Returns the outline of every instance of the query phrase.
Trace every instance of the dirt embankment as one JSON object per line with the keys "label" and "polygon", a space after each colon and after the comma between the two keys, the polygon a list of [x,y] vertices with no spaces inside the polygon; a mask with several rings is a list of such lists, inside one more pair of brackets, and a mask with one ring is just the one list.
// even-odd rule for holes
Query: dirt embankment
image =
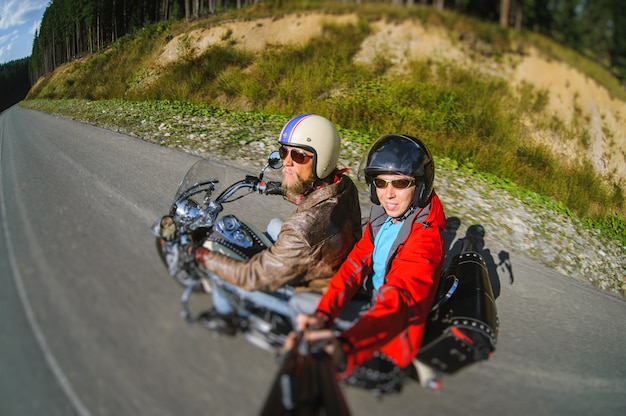
{"label": "dirt embankment", "polygon": [[[378,54],[383,54],[394,62],[394,71],[402,71],[402,66],[413,59],[428,58],[432,60],[455,61],[510,80],[516,84],[527,82],[539,90],[548,91],[549,98],[548,111],[568,127],[578,122],[588,133],[589,139],[586,143],[582,140],[560,137],[537,126],[529,125],[529,139],[547,145],[560,157],[572,163],[578,163],[582,157],[587,157],[601,175],[619,181],[626,187],[626,102],[611,98],[606,89],[576,70],[563,63],[544,58],[536,50],[529,50],[523,55],[513,55],[497,61],[482,57],[479,62],[464,48],[462,42],[452,42],[449,36],[443,29],[424,25],[418,21],[406,21],[402,23],[380,21],[373,24],[375,31],[363,42],[361,51],[354,59],[366,63]],[[337,16],[318,13],[288,15],[278,19],[268,18],[251,21],[229,22],[210,28],[196,29],[172,39],[161,52],[155,65],[167,65],[180,57],[183,38],[187,53],[199,54],[212,44],[223,42],[233,43],[238,47],[256,51],[270,45],[303,43],[321,33],[323,22],[348,23],[357,22],[357,16],[352,14]]]}

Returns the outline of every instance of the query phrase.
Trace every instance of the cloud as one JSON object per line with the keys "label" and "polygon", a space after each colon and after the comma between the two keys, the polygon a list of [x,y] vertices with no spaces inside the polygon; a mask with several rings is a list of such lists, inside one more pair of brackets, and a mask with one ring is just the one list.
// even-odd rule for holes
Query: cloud
{"label": "cloud", "polygon": [[49,0],[4,0],[0,6],[0,29],[7,29],[27,23],[33,19],[37,19],[40,17],[41,11],[47,7]]}
{"label": "cloud", "polygon": [[34,37],[35,33],[39,30],[41,22],[41,19],[37,19],[39,20],[34,21],[29,30],[28,29],[28,33]]}
{"label": "cloud", "polygon": [[22,58],[30,55],[31,51],[35,32],[39,29],[43,13],[51,0],[0,0],[0,63],[2,63]]}
{"label": "cloud", "polygon": [[13,30],[12,32],[0,35],[0,62],[4,62],[7,56],[10,56],[10,51],[12,50],[14,42],[19,38],[18,30]]}
{"label": "cloud", "polygon": [[12,32],[4,34],[5,35],[0,35],[0,44],[9,43],[11,43],[15,41],[19,36],[18,32],[17,30],[13,30]]}

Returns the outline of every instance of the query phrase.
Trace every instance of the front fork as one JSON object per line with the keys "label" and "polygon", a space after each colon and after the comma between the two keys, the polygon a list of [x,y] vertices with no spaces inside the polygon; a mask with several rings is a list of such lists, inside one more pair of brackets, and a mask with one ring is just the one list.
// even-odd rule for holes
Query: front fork
{"label": "front fork", "polygon": [[211,288],[210,283],[207,278],[203,277],[195,281],[187,286],[184,291],[181,297],[182,308],[181,315],[188,323],[193,323],[197,321],[197,317],[191,312],[190,307],[190,300],[191,296],[194,292],[198,292],[201,287],[203,292],[210,294],[211,292]]}

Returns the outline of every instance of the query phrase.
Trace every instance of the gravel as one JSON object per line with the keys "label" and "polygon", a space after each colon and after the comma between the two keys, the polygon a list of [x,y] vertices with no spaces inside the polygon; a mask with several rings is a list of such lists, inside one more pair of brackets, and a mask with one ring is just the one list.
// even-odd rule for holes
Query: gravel
{"label": "gravel", "polygon": [[[450,224],[460,224],[459,233],[473,224],[481,224],[486,231],[485,246],[493,253],[498,252],[499,267],[506,268],[514,256],[528,256],[578,281],[590,283],[623,299],[626,295],[626,246],[619,241],[605,237],[598,231],[585,226],[582,222],[551,209],[531,198],[521,199],[512,195],[509,191],[465,170],[455,168],[453,164],[444,160],[437,160],[435,187],[443,203]],[[279,132],[286,120],[279,118],[241,120],[228,115],[223,117],[203,116],[183,116],[152,115],[146,118],[143,109],[124,106],[123,110],[103,107],[112,103],[99,104],[89,112],[83,107],[96,106],[95,102],[84,101],[78,111],[76,102],[66,108],[58,103],[52,109],[35,102],[22,103],[26,106],[70,117],[148,141],[175,148],[203,157],[210,157],[254,172],[260,170],[271,150],[275,150]],[[342,138],[342,152],[339,165],[351,168],[349,173],[355,180],[359,161],[365,150],[357,141],[351,141],[349,133],[340,131]],[[362,206],[366,207],[369,202],[362,185]]]}

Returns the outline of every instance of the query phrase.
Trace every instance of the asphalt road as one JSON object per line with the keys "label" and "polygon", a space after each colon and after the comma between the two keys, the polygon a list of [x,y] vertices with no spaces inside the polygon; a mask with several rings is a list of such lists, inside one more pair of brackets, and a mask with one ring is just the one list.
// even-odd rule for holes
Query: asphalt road
{"label": "asphalt road", "polygon": [[[0,115],[0,274],[0,415],[257,415],[277,368],[272,356],[239,338],[216,337],[199,326],[188,325],[179,317],[181,289],[170,280],[158,258],[149,228],[167,210],[180,180],[196,158],[185,153],[43,113],[13,107]],[[490,359],[444,380],[442,391],[434,392],[410,384],[398,395],[378,399],[368,392],[347,388],[346,394],[354,415],[425,415],[626,415],[626,302],[582,284],[496,244],[498,238],[486,239],[491,252],[508,251],[511,260],[514,284],[504,268],[497,268],[500,333],[497,351]],[[286,215],[292,208],[269,197],[259,197],[241,214],[261,223],[272,217]]]}

